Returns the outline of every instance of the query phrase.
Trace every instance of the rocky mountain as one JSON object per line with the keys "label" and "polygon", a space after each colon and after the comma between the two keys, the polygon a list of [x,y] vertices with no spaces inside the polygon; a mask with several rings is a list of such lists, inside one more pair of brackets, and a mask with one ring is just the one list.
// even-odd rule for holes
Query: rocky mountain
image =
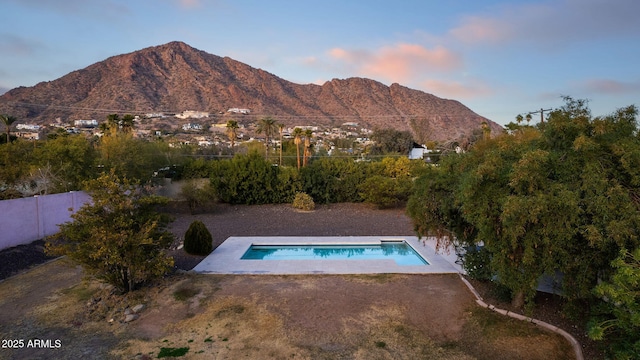
{"label": "rocky mountain", "polygon": [[216,114],[212,121],[224,122],[229,108],[247,108],[252,112],[242,120],[256,120],[268,115],[287,125],[322,125],[335,126],[347,122],[358,122],[362,127],[411,130],[418,140],[448,140],[466,137],[485,120],[495,133],[502,129],[499,125],[473,112],[458,101],[442,99],[430,94],[395,84],[390,86],[365,78],[334,79],[323,84],[296,84],[227,57],[220,57],[193,48],[181,41],[166,44],[112,57],[66,75],[56,80],[40,83],[32,87],[18,87],[0,96],[0,112],[12,114],[24,122],[49,123],[58,117],[67,122],[78,119],[104,119],[108,113],[125,113],[142,114],[155,112],[178,113],[187,110],[203,111]]}

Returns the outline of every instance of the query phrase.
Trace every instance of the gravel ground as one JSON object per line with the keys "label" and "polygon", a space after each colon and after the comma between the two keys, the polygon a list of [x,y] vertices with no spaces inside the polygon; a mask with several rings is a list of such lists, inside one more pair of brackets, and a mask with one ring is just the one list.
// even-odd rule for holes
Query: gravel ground
{"label": "gravel ground", "polygon": [[[184,251],[175,249],[182,243],[186,231],[193,220],[201,220],[212,234],[214,249],[230,236],[327,236],[414,235],[410,219],[405,214],[403,209],[378,210],[366,204],[334,204],[317,206],[315,211],[307,212],[297,211],[287,204],[271,205],[238,205],[218,204],[210,212],[192,215],[183,204],[174,204],[169,210],[175,219],[168,229],[176,236],[176,242],[170,252],[174,257],[176,269],[190,270],[205,257],[188,255]],[[4,279],[52,259],[44,254],[44,241],[40,240],[27,244],[14,247],[0,251],[0,280]]]}
{"label": "gravel ground", "polygon": [[[316,210],[309,212],[301,212],[287,204],[269,205],[235,205],[219,204],[211,213],[192,215],[182,207],[171,209],[175,219],[169,228],[176,237],[175,249],[182,243],[185,233],[191,223],[196,220],[202,221],[212,234],[214,249],[230,236],[373,236],[377,235],[386,236],[394,235],[415,236],[411,220],[406,216],[403,209],[393,209],[379,210],[365,204],[342,203],[316,206]],[[190,270],[205,257],[185,254],[184,251],[174,250],[172,252],[177,269]]]}
{"label": "gravel ground", "polygon": [[45,255],[44,250],[44,241],[39,240],[29,244],[17,246],[0,251],[0,280],[10,277],[36,265],[37,265],[56,258]]}
{"label": "gravel ground", "polygon": [[[189,255],[177,249],[182,243],[185,232],[193,220],[201,220],[212,234],[214,249],[230,236],[388,236],[392,235],[405,236],[415,236],[410,219],[406,216],[403,209],[377,210],[367,204],[341,204],[319,205],[314,211],[306,212],[297,211],[287,204],[273,205],[256,205],[252,206],[219,204],[206,213],[192,215],[183,205],[174,205],[169,210],[175,218],[168,229],[177,237],[170,254],[174,256],[176,269],[190,270],[205,257]],[[561,311],[563,300],[555,295],[539,294],[533,317],[558,326],[570,333],[583,345],[585,359],[603,358],[602,352],[598,350],[597,345],[586,337],[584,328],[564,316]],[[37,241],[30,244],[7,249],[0,251],[0,280],[14,275],[51,259],[44,254],[44,241]],[[499,308],[512,310],[509,303],[502,302],[490,293],[490,288],[485,284],[474,282],[476,288],[487,301]]]}

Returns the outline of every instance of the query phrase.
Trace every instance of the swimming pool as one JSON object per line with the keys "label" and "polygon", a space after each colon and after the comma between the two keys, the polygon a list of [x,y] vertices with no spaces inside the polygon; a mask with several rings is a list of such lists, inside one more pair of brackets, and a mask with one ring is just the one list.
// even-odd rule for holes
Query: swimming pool
{"label": "swimming pool", "polygon": [[241,260],[353,260],[371,260],[390,259],[395,261],[397,265],[403,266],[420,265],[429,265],[429,263],[423,258],[408,244],[404,241],[383,241],[377,244],[353,244],[297,245],[293,244],[285,245],[251,245],[241,258]]}

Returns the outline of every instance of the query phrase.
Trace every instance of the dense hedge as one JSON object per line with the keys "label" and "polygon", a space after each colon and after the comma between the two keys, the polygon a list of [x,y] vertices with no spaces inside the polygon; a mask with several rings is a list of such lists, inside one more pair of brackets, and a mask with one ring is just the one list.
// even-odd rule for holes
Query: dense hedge
{"label": "dense hedge", "polygon": [[[394,158],[385,158],[381,161],[373,162],[359,162],[349,158],[320,157],[315,159],[299,170],[291,166],[277,166],[268,161],[260,154],[253,153],[248,155],[240,154],[228,160],[213,160],[199,166],[208,169],[213,190],[220,201],[233,204],[291,203],[297,193],[303,192],[311,196],[315,203],[359,202],[368,201],[382,207],[396,205],[406,200],[413,186],[412,178],[426,165],[421,161],[413,162],[404,157]],[[384,197],[385,204],[376,203],[380,197]],[[372,182],[371,178],[385,180]],[[365,189],[363,184],[370,184]]]}

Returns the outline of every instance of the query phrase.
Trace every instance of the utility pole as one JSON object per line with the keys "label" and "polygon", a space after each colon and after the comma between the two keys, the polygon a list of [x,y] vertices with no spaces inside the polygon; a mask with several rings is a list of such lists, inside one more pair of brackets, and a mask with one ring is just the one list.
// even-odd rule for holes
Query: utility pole
{"label": "utility pole", "polygon": [[540,113],[541,117],[541,121],[539,122],[543,123],[544,121],[544,112],[547,111],[547,112],[553,110],[551,109],[545,109],[541,108],[540,110],[532,112],[529,112],[527,115]]}

